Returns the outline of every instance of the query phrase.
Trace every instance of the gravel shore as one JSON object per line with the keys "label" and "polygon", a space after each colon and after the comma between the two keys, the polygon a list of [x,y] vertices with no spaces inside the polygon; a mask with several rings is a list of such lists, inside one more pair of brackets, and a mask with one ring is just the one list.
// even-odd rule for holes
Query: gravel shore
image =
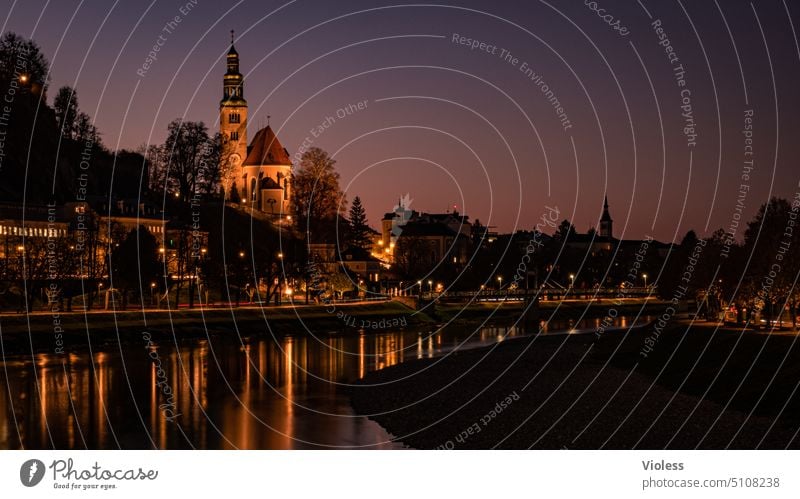
{"label": "gravel shore", "polygon": [[800,381],[800,362],[794,334],[765,334],[687,324],[678,324],[660,333],[651,353],[646,358],[641,355],[643,344],[655,334],[650,327],[625,333],[539,336],[498,343],[495,347],[455,353],[440,359],[410,361],[367,375],[350,393],[356,411],[377,421],[407,446],[426,449],[439,448],[472,449],[502,448],[581,449],[724,449],[779,449],[800,447],[795,434],[800,426],[800,404],[795,389]]}

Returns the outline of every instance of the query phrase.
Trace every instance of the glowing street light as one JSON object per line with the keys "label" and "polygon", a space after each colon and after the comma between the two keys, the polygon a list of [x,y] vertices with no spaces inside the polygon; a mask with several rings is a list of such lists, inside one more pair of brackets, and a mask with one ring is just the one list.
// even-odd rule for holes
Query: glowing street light
{"label": "glowing street light", "polygon": [[570,287],[574,287],[574,280],[575,276],[574,274],[570,274],[569,276],[570,280]]}
{"label": "glowing street light", "polygon": [[429,290],[430,291],[432,291],[433,290],[432,285],[433,285],[433,281],[432,280],[428,280]]}
{"label": "glowing street light", "polygon": [[644,286],[646,290],[647,287],[647,277],[648,277],[646,273],[645,272],[642,276],[644,281]]}
{"label": "glowing street light", "polygon": [[502,283],[503,279],[502,276],[498,276],[497,278],[499,285],[498,284],[498,289],[502,289]]}

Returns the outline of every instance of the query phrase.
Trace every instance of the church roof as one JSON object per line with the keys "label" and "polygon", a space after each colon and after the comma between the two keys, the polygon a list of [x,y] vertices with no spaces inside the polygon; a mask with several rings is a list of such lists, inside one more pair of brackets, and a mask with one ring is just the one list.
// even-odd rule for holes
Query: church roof
{"label": "church roof", "polygon": [[258,131],[250,144],[247,157],[242,166],[281,165],[291,165],[291,161],[288,153],[279,141],[270,126],[268,126]]}

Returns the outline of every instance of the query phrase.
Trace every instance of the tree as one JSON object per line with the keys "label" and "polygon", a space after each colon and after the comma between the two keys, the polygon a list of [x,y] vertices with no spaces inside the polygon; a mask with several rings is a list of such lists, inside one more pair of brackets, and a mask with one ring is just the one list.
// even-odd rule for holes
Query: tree
{"label": "tree", "polygon": [[747,276],[750,281],[750,297],[757,310],[762,310],[768,319],[775,317],[785,302],[792,310],[796,310],[800,294],[794,281],[800,271],[800,260],[797,256],[797,249],[800,244],[800,230],[789,230],[797,216],[797,206],[790,204],[787,200],[773,197],[768,203],[762,205],[752,221],[748,223],[744,236],[744,254],[751,258]]}
{"label": "tree", "polygon": [[208,192],[219,183],[219,168],[213,167],[219,160],[219,142],[209,136],[207,128],[203,122],[185,122],[180,119],[175,119],[168,126],[168,135],[163,147],[160,167],[164,169],[160,176],[167,179],[167,185],[171,192],[176,192],[178,196],[184,203],[188,203],[196,194]]}
{"label": "tree", "polygon": [[350,208],[349,217],[349,246],[369,250],[372,244],[371,230],[367,223],[367,219],[365,211],[360,199],[360,197],[356,196]]}
{"label": "tree", "polygon": [[306,233],[324,237],[331,234],[331,227],[335,227],[335,221],[337,217],[345,208],[346,203],[345,196],[339,186],[339,173],[334,170],[335,161],[326,152],[319,148],[312,147],[302,155],[298,170],[292,179],[293,191],[293,212],[296,222]]}
{"label": "tree", "polygon": [[85,143],[92,143],[100,147],[100,140],[99,133],[90,116],[83,112],[79,112],[75,124],[74,136],[75,140]]}
{"label": "tree", "polygon": [[[110,275],[112,286],[122,290],[122,308],[125,309],[127,305],[127,296],[130,291],[138,289],[149,289],[150,283],[156,281],[160,270],[157,251],[158,245],[155,239],[145,227],[141,226],[136,230],[131,230],[111,255],[111,270]],[[143,305],[144,296],[140,296]]]}
{"label": "tree", "polygon": [[569,239],[576,234],[576,229],[572,223],[565,219],[560,223],[553,236],[557,240],[563,243]]}
{"label": "tree", "polygon": [[328,283],[333,293],[334,297],[341,298],[343,293],[352,290],[355,286],[353,280],[345,273],[341,271],[338,271],[328,276]]}
{"label": "tree", "polygon": [[34,40],[28,40],[12,32],[7,32],[0,40],[0,80],[5,88],[7,82],[16,80],[33,89],[39,89],[43,92],[46,91],[49,64]]}
{"label": "tree", "polygon": [[402,234],[398,239],[394,252],[395,266],[396,270],[404,279],[415,280],[427,275],[436,268],[438,261],[433,260],[433,245],[430,241],[420,237]]}
{"label": "tree", "polygon": [[54,108],[57,123],[60,131],[60,135],[64,138],[71,139],[75,138],[78,127],[78,102],[76,90],[68,86],[63,86],[58,91],[54,100],[53,108]]}

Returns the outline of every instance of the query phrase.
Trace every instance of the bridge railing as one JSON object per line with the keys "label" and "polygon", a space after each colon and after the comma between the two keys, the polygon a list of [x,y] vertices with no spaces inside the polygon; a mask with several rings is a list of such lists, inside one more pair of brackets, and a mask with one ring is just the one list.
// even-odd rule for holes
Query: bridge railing
{"label": "bridge railing", "polygon": [[[541,288],[538,292],[539,299],[547,301],[551,300],[605,298],[636,298],[656,295],[656,289],[652,286],[647,287],[613,288],[571,288],[563,289]],[[528,297],[536,296],[538,290],[510,289],[486,289],[477,291],[459,291],[435,292],[431,291],[422,293],[421,298],[429,300],[433,299],[457,301],[467,301],[471,300],[484,301],[495,301],[499,300],[514,301],[521,301]]]}

